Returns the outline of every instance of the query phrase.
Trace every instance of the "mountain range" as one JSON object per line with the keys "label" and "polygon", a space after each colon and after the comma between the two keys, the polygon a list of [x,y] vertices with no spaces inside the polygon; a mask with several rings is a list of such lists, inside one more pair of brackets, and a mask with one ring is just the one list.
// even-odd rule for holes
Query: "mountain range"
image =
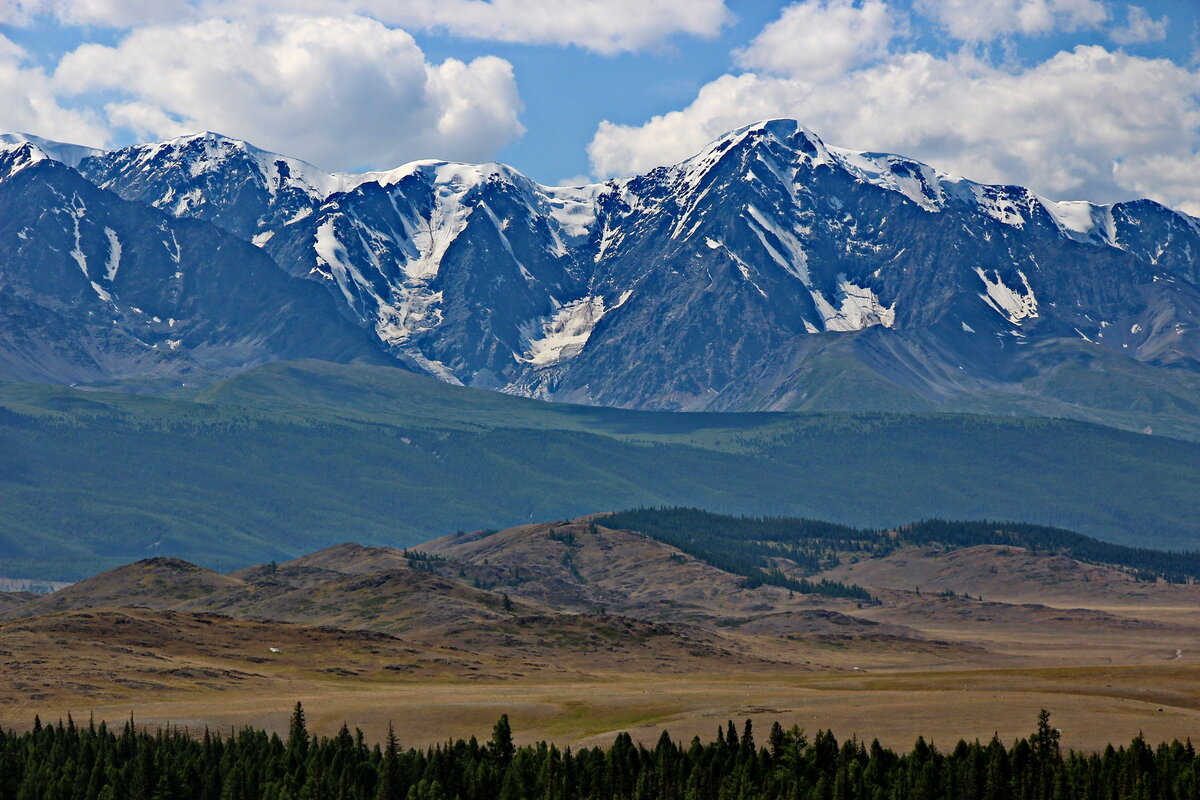
{"label": "mountain range", "polygon": [[20,135],[0,140],[0,380],[139,385],[214,380],[264,362],[295,358],[397,365],[450,382],[543,399],[654,410],[818,410],[957,411],[1065,416],[1192,438],[1200,436],[1200,260],[1200,220],[1147,200],[1109,204],[1049,201],[1022,187],[978,184],[904,157],[834,148],[793,120],[771,120],[732,131],[681,164],[585,187],[544,187],[504,165],[417,161],[386,172],[338,175],[212,132],[105,152]]}

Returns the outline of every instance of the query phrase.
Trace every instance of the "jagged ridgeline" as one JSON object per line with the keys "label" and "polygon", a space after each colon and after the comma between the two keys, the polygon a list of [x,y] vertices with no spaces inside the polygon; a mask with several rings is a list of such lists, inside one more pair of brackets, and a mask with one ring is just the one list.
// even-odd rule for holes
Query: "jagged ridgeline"
{"label": "jagged ridgeline", "polygon": [[517,800],[528,798],[600,800],[880,800],[933,800],[938,797],[959,800],[1115,800],[1161,798],[1191,800],[1200,790],[1200,763],[1190,742],[1151,745],[1139,736],[1128,745],[1095,753],[1064,752],[1046,711],[1041,713],[1035,732],[1008,745],[995,738],[986,743],[962,741],[945,753],[920,737],[907,754],[854,739],[839,742],[831,731],[818,730],[811,738],[796,727],[786,731],[776,723],[760,740],[748,719],[739,731],[732,721],[718,726],[715,741],[679,743],[664,732],[653,749],[634,743],[628,733],[619,734],[611,746],[573,750],[546,743],[516,746],[507,715],[498,720],[487,743],[459,740],[427,748],[403,748],[393,732],[383,744],[368,744],[360,730],[352,734],[345,725],[335,737],[310,736],[298,704],[286,739],[251,727],[225,737],[207,731],[201,736],[174,729],[150,734],[127,723],[117,731],[104,725],[38,724],[28,733],[0,732],[0,797],[13,798],[224,800],[280,800],[294,797],[351,800]]}
{"label": "jagged ridgeline", "polygon": [[1076,560],[1125,568],[1141,580],[1163,579],[1176,584],[1200,580],[1200,552],[1172,552],[1114,544],[1059,528],[1012,522],[927,520],[894,528],[862,529],[817,520],[789,517],[734,517],[691,508],[643,508],[602,516],[598,521],[606,527],[634,530],[671,545],[727,571],[744,576],[752,583],[771,583],[800,591],[869,599],[869,595],[860,587],[825,581],[813,582],[788,579],[780,566],[809,575],[837,566],[848,558],[883,556],[906,547],[931,545],[958,548],[986,545],[1005,545],[1068,556]]}
{"label": "jagged ridgeline", "polygon": [[417,161],[382,172],[331,175],[310,164],[211,132],[102,152],[0,133],[0,379],[131,384],[212,380],[267,361],[301,357],[399,364],[449,382],[568,402],[659,410],[955,411],[1068,417],[1200,439],[1200,270],[1200,220],[1146,200],[1103,205],[1053,201],[1018,186],[983,185],[903,156],[835,148],[796,121],[781,118],[731,131],[680,164],[584,187],[542,186],[505,165]]}

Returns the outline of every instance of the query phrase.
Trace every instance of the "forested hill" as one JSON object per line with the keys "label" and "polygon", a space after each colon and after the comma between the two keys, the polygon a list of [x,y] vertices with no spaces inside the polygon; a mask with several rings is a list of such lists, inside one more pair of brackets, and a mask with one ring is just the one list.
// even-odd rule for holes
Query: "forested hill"
{"label": "forested hill", "polygon": [[1035,733],[1008,746],[995,738],[986,743],[962,741],[945,753],[921,738],[904,754],[853,739],[839,743],[831,731],[817,731],[811,739],[796,727],[786,732],[777,723],[760,742],[748,720],[739,732],[731,720],[711,742],[675,743],[665,731],[652,750],[636,744],[623,732],[609,748],[561,749],[547,742],[516,747],[507,716],[500,718],[488,743],[458,740],[426,749],[403,749],[392,734],[384,745],[367,745],[360,730],[352,735],[345,726],[332,738],[310,736],[298,704],[287,739],[249,727],[227,738],[207,732],[201,737],[174,729],[151,734],[128,723],[120,730],[60,723],[22,733],[0,732],[0,796],[7,798],[71,800],[281,800],[292,797],[349,800],[517,800],[528,798],[599,800],[931,800],[949,798],[956,800],[1191,800],[1200,789],[1200,763],[1190,742],[1151,746],[1139,736],[1127,746],[1107,748],[1102,754],[1064,753],[1047,714],[1042,712]]}
{"label": "forested hill", "polygon": [[196,395],[152,397],[27,384],[0,384],[0,577],[74,580],[148,556],[171,556],[223,570],[290,558],[352,539],[369,545],[409,546],[452,531],[498,528],[638,506],[693,506],[731,514],[805,516],[868,529],[926,517],[953,519],[1015,519],[1062,527],[1130,545],[1183,549],[1198,547],[1200,444],[1065,421],[948,415],[850,414],[742,414],[641,412],[546,403],[447,384],[396,369],[305,361],[265,365]]}
{"label": "forested hill", "polygon": [[1126,568],[1142,580],[1164,579],[1173,582],[1200,580],[1200,552],[1175,552],[1118,545],[1060,528],[1013,522],[927,520],[894,528],[859,528],[806,518],[729,516],[692,508],[660,508],[630,509],[597,519],[604,527],[635,530],[676,547],[725,570],[750,577],[776,575],[774,559],[785,558],[808,575],[837,565],[845,556],[881,556],[909,546],[930,545],[961,548],[983,545],[1007,545],[1068,556],[1077,560]]}

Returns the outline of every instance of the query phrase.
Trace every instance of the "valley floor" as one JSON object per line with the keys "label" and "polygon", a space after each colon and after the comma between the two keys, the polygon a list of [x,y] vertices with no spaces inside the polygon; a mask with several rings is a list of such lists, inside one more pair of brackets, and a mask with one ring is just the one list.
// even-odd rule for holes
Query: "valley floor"
{"label": "valley floor", "polygon": [[663,729],[677,740],[708,739],[726,719],[753,719],[757,729],[767,730],[774,721],[812,731],[829,728],[841,737],[877,738],[885,745],[907,749],[919,734],[946,750],[960,738],[987,740],[995,733],[1006,743],[1027,733],[1040,708],[1050,709],[1067,747],[1093,750],[1143,734],[1151,742],[1195,737],[1200,731],[1200,666],[1162,666],[935,670],[848,674],[631,676],[582,681],[521,678],[495,682],[439,680],[363,684],[356,681],[282,678],[266,689],[159,693],[94,704],[65,692],[36,703],[6,703],[0,711],[0,724],[18,729],[30,727],[33,712],[51,720],[70,712],[78,720],[89,716],[120,724],[132,714],[141,725],[224,729],[254,724],[286,735],[290,708],[302,700],[313,731],[332,736],[343,722],[362,728],[370,740],[382,740],[389,722],[393,722],[406,745],[422,745],[460,737],[485,737],[499,714],[508,713],[521,741],[547,740],[571,746],[607,744],[621,731],[629,731],[635,740],[651,748]]}
{"label": "valley floor", "polygon": [[[449,649],[414,648],[385,640],[362,640],[328,631],[313,641],[303,626],[263,626],[238,642],[214,650],[177,620],[165,621],[192,644],[161,647],[145,639],[105,651],[99,631],[93,644],[104,679],[85,674],[88,648],[74,642],[69,654],[54,646],[56,634],[14,621],[0,628],[5,659],[0,675],[0,725],[24,730],[38,713],[44,721],[72,716],[121,723],[132,715],[143,725],[223,728],[255,725],[286,733],[290,709],[302,700],[314,730],[331,735],[344,721],[378,740],[393,721],[406,744],[416,745],[486,734],[499,714],[508,713],[523,741],[546,739],[564,745],[608,743],[623,729],[650,747],[665,728],[675,739],[708,738],[725,720],[750,718],[765,731],[775,720],[811,731],[828,727],[841,737],[879,738],[884,745],[906,748],[921,734],[945,749],[961,738],[986,740],[996,733],[1006,742],[1026,733],[1040,708],[1050,709],[1068,747],[1092,750],[1142,733],[1152,742],[1200,735],[1200,635],[1174,621],[1176,610],[1146,608],[1144,614],[1166,620],[1131,638],[1086,631],[1037,633],[1036,626],[998,626],[989,631],[937,628],[943,641],[972,641],[979,651],[944,650],[907,643],[854,639],[761,644],[778,657],[786,650],[799,663],[720,666],[716,660],[677,669],[651,658],[614,671],[599,654],[593,668],[574,657],[561,665],[491,658]],[[415,675],[387,668],[394,657],[419,660]],[[267,643],[281,644],[283,653],[271,655]],[[152,611],[122,612],[151,619]]]}
{"label": "valley floor", "polygon": [[1011,547],[911,548],[842,564],[822,576],[868,587],[879,603],[791,592],[774,586],[747,587],[741,579],[636,532],[611,530],[581,520],[446,537],[411,552],[343,545],[289,562],[223,575],[172,559],[154,559],[123,567],[40,598],[11,595],[0,609],[0,726],[19,728],[67,717],[196,729],[251,725],[286,733],[290,711],[301,700],[313,731],[331,735],[345,722],[377,742],[393,722],[405,746],[487,735],[498,716],[508,713],[521,741],[547,740],[571,746],[607,743],[623,730],[650,747],[665,729],[677,740],[709,739],[725,721],[751,718],[764,733],[774,721],[907,749],[919,734],[948,750],[961,738],[1011,740],[1028,732],[1042,707],[1050,711],[1067,747],[1092,750],[1142,734],[1151,742],[1200,736],[1200,585],[1141,582],[1119,569]]}

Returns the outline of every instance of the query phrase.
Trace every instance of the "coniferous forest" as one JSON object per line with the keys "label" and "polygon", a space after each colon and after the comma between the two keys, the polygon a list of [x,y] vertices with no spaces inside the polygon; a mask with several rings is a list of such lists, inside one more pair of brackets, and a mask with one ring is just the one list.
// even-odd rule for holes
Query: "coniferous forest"
{"label": "coniferous forest", "polygon": [[[1200,552],[1175,552],[1119,545],[1063,529],[1017,522],[959,521],[929,519],[892,528],[860,529],[825,521],[790,517],[736,517],[693,508],[637,508],[608,515],[599,520],[607,527],[632,529],[671,545],[720,568],[762,583],[769,582],[771,559],[785,557],[809,575],[837,565],[843,557],[879,557],[911,546],[970,547],[981,545],[1008,545],[1041,552],[1065,555],[1081,561],[1124,567],[1139,580],[1184,583],[1200,580]],[[827,582],[810,582],[806,585],[788,587],[799,591],[868,599],[869,595],[860,587]]]}
{"label": "coniferous forest", "polygon": [[1196,800],[1200,792],[1200,763],[1190,742],[1151,745],[1142,739],[1098,753],[1063,752],[1045,710],[1032,734],[1009,745],[999,741],[960,743],[944,751],[919,738],[908,754],[854,740],[839,742],[829,730],[808,735],[775,725],[760,738],[750,723],[718,727],[714,741],[678,743],[664,733],[654,748],[644,748],[622,733],[609,748],[562,749],[545,743],[517,747],[506,715],[497,722],[487,743],[460,740],[424,749],[403,748],[391,732],[384,744],[371,745],[345,727],[334,737],[315,737],[306,730],[303,709],[297,703],[287,738],[249,728],[223,736],[207,731],[197,734],[175,729],[147,732],[127,723],[117,729],[69,720],[19,733],[0,731],[0,797],[8,800],[516,800],[585,798],[647,800],[1066,800]]}

